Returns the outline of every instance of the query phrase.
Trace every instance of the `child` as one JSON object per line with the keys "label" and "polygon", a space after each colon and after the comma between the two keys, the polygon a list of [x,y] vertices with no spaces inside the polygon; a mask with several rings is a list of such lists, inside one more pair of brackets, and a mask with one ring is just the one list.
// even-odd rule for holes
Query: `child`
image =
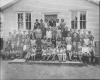
{"label": "child", "polygon": [[89,49],[91,61],[90,61],[92,65],[94,65],[95,59],[95,54],[94,45],[93,47],[91,43],[89,46]]}
{"label": "child", "polygon": [[51,44],[51,41],[49,37],[47,41],[47,46],[51,46],[52,42]]}
{"label": "child", "polygon": [[41,39],[39,38],[37,38],[36,41],[36,45],[42,45]]}
{"label": "child", "polygon": [[47,40],[49,37],[51,40],[52,36],[52,32],[50,28],[47,28],[46,32],[46,36]]}
{"label": "child", "polygon": [[61,46],[59,46],[56,48],[56,52],[58,56],[59,62],[63,61],[62,60],[62,53]]}
{"label": "child", "polygon": [[26,58],[26,62],[29,61],[29,60],[31,56],[31,50],[30,46],[26,47],[28,48],[27,51]]}
{"label": "child", "polygon": [[62,38],[58,37],[56,43],[57,46],[61,46],[61,39]]}
{"label": "child", "polygon": [[62,54],[63,62],[67,61],[66,60],[66,51],[65,46],[62,46],[61,51],[62,49]]}
{"label": "child", "polygon": [[47,60],[46,58],[47,62],[50,58],[52,54],[52,50],[50,46],[48,46],[47,49]]}
{"label": "child", "polygon": [[61,43],[62,46],[66,46],[66,43],[65,38],[62,38]]}
{"label": "child", "polygon": [[88,56],[90,53],[89,54],[89,49],[85,43],[84,44],[82,48],[82,52],[83,56],[82,55],[82,60],[85,65],[88,63]]}
{"label": "child", "polygon": [[65,42],[66,40],[66,44],[72,44],[72,39],[69,33],[67,38],[66,36]]}
{"label": "child", "polygon": [[58,28],[60,26],[59,19],[57,19],[56,22],[56,27]]}
{"label": "child", "polygon": [[42,36],[42,30],[40,29],[40,25],[38,25],[38,27],[35,31],[36,40],[38,38],[40,38],[41,40]]}
{"label": "child", "polygon": [[31,43],[31,47],[32,47],[36,45],[36,41],[33,36],[31,41],[30,39]]}
{"label": "child", "polygon": [[8,38],[8,41],[6,43],[5,51],[6,55],[5,53],[5,59],[8,59],[10,55],[11,47],[11,42]]}
{"label": "child", "polygon": [[42,52],[42,57],[43,59],[41,60],[45,60],[45,58],[47,54],[47,46],[45,45],[42,50],[43,54]]}
{"label": "child", "polygon": [[56,36],[57,30],[56,32],[57,29],[55,25],[53,28],[52,26],[52,37],[56,37]]}
{"label": "child", "polygon": [[67,53],[67,57],[68,55],[70,62],[72,59],[72,45],[71,44],[67,44],[66,47]]}
{"label": "child", "polygon": [[81,61],[82,55],[82,47],[81,42],[78,42],[78,48],[77,46],[78,51],[78,55],[80,63],[82,60]]}
{"label": "child", "polygon": [[51,41],[54,46],[55,49],[56,45],[56,37],[53,37],[51,40]]}
{"label": "child", "polygon": [[46,45],[47,43],[47,39],[45,35],[44,38],[42,40],[41,39],[42,45]]}
{"label": "child", "polygon": [[88,31],[88,39],[89,37],[90,44],[92,44],[93,38],[93,34],[92,36],[91,31]]}
{"label": "child", "polygon": [[34,56],[34,61],[35,61],[36,49],[36,47],[34,45],[32,48],[32,52],[31,57],[33,62],[33,58]]}
{"label": "child", "polygon": [[68,32],[68,27],[65,27],[62,32],[63,39],[64,37],[65,39],[68,35],[69,31]]}
{"label": "child", "polygon": [[55,61],[56,51],[56,50],[53,44],[52,45],[52,57],[53,55],[52,61]]}
{"label": "child", "polygon": [[61,28],[58,28],[57,31],[56,38],[60,37],[61,39],[62,36],[62,32]]}
{"label": "child", "polygon": [[42,58],[42,52],[43,54],[42,49],[41,45],[37,45],[36,54],[36,59],[40,61]]}
{"label": "child", "polygon": [[86,37],[83,39],[85,44],[88,46],[90,43],[88,36],[84,36]]}

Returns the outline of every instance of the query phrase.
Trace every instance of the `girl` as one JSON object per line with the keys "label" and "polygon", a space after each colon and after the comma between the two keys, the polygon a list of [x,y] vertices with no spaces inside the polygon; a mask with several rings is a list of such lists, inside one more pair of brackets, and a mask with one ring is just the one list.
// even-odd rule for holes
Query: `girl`
{"label": "girl", "polygon": [[47,51],[47,60],[46,58],[47,62],[50,58],[52,54],[52,50],[50,46],[48,46]]}
{"label": "girl", "polygon": [[61,46],[61,38],[57,38],[56,44],[57,46]]}
{"label": "girl", "polygon": [[57,31],[56,38],[60,37],[61,39],[62,36],[62,32],[61,28],[58,28]]}
{"label": "girl", "polygon": [[36,49],[36,47],[34,46],[32,47],[32,51],[31,58],[33,62],[33,57],[35,62]]}
{"label": "girl", "polygon": [[44,61],[47,54],[47,46],[45,45],[42,50],[43,54],[42,52],[42,57],[43,59],[42,60]]}
{"label": "girl", "polygon": [[46,36],[47,40],[49,37],[51,40],[52,36],[52,32],[50,28],[47,28],[46,32]]}
{"label": "girl", "polygon": [[49,25],[48,21],[49,20],[45,19],[45,24],[44,22],[45,28],[46,29],[47,29]]}
{"label": "girl", "polygon": [[41,39],[42,45],[46,45],[47,43],[47,39],[45,35],[44,38],[42,40]]}
{"label": "girl", "polygon": [[57,46],[59,47],[56,49],[56,52],[58,56],[59,62],[63,61],[62,60],[62,53],[61,46]]}
{"label": "girl", "polygon": [[31,43],[31,47],[32,47],[36,45],[36,41],[33,36],[31,41],[30,39]]}
{"label": "girl", "polygon": [[69,33],[67,38],[66,36],[65,42],[66,40],[66,44],[72,44],[72,38]]}
{"label": "girl", "polygon": [[88,39],[89,37],[90,44],[92,44],[93,38],[93,34],[92,36],[91,31],[88,31]]}
{"label": "girl", "polygon": [[57,33],[56,29],[57,29],[55,25],[53,28],[52,26],[52,37],[56,37],[56,33]]}
{"label": "girl", "polygon": [[35,31],[36,40],[38,38],[40,38],[41,40],[42,36],[42,32],[40,28],[40,25],[38,25],[38,27]]}
{"label": "girl", "polygon": [[66,27],[62,30],[62,34],[63,38],[66,38],[68,36],[69,30],[68,32],[68,27]]}
{"label": "girl", "polygon": [[60,26],[59,19],[57,19],[56,22],[56,28],[58,28]]}

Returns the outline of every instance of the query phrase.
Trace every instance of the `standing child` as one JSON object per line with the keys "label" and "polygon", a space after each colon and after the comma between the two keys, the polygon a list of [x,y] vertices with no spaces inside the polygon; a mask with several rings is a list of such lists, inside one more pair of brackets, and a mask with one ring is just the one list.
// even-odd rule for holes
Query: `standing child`
{"label": "standing child", "polygon": [[63,62],[67,61],[66,60],[66,51],[65,46],[62,46],[62,54]]}
{"label": "standing child", "polygon": [[46,58],[47,62],[50,58],[52,54],[52,50],[50,46],[48,46],[47,49],[47,60]]}
{"label": "standing child", "polygon": [[82,47],[81,42],[78,42],[78,48],[77,46],[78,52],[79,61],[82,61],[81,57],[82,59]]}
{"label": "standing child", "polygon": [[52,36],[52,32],[50,28],[47,28],[46,32],[46,36],[47,40],[49,37],[51,40]]}
{"label": "standing child", "polygon": [[61,38],[59,36],[56,41],[56,46],[61,46]]}
{"label": "standing child", "polygon": [[56,54],[56,50],[54,45],[52,43],[52,58],[53,56],[52,61],[55,61]]}
{"label": "standing child", "polygon": [[47,46],[50,46],[51,48],[51,43],[52,45],[50,38],[48,38],[47,42]]}
{"label": "standing child", "polygon": [[83,56],[82,55],[82,60],[85,65],[89,62],[88,57],[88,56],[90,53],[89,54],[89,49],[85,43],[84,44],[82,48],[82,52]]}
{"label": "standing child", "polygon": [[33,57],[35,62],[36,49],[36,47],[34,46],[32,47],[32,51],[31,58],[33,62]]}
{"label": "standing child", "polygon": [[54,46],[55,49],[56,45],[56,37],[53,37],[51,40],[51,41]]}
{"label": "standing child", "polygon": [[62,32],[61,28],[58,28],[57,31],[56,38],[60,38],[58,37],[62,38]]}

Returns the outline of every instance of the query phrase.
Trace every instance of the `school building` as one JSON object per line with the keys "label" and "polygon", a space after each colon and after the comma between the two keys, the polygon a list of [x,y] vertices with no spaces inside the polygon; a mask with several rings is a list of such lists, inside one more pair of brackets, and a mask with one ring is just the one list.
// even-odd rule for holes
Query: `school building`
{"label": "school building", "polygon": [[97,52],[99,52],[99,25],[100,27],[99,22],[99,3],[95,2],[94,2],[91,0],[13,0],[13,1],[6,5],[1,8],[1,13],[3,17],[3,38],[5,42],[7,40],[8,32],[13,32],[13,30],[18,30],[21,26],[22,28],[22,30],[28,30],[30,26],[32,31],[36,19],[41,19],[45,20],[46,19],[50,20],[52,16],[53,16],[55,20],[64,18],[65,22],[66,22],[66,26],[69,28],[82,29],[82,30],[87,29],[85,30],[91,31],[95,39],[97,45],[96,45],[98,49],[97,48]]}

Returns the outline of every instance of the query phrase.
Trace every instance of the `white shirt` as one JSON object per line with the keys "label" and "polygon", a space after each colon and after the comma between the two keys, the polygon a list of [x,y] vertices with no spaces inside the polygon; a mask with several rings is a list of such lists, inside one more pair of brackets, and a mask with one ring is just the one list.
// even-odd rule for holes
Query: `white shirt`
{"label": "white shirt", "polygon": [[23,51],[24,51],[28,48],[27,47],[25,44],[23,47]]}
{"label": "white shirt", "polygon": [[60,23],[56,23],[56,27],[60,26]]}
{"label": "white shirt", "polygon": [[67,45],[67,50],[71,51],[72,47],[72,45]]}
{"label": "white shirt", "polygon": [[52,31],[50,30],[48,31],[47,29],[46,34],[47,39],[48,38],[52,38]]}
{"label": "white shirt", "polygon": [[84,39],[84,43],[87,45],[89,45],[89,39]]}
{"label": "white shirt", "polygon": [[87,47],[82,47],[82,53],[89,53],[89,48]]}

